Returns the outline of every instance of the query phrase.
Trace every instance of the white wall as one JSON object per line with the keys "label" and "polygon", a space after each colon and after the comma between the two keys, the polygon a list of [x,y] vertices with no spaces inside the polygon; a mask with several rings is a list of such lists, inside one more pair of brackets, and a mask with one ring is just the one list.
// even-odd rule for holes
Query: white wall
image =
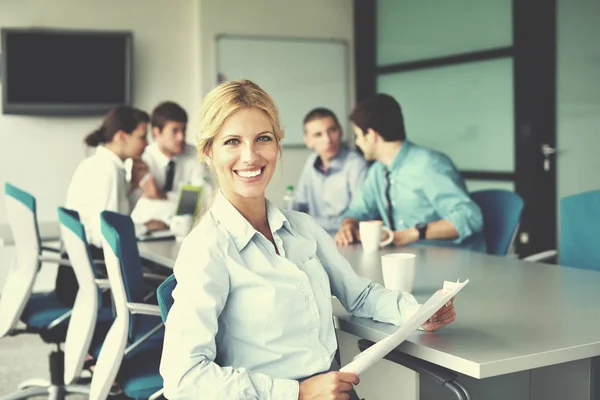
{"label": "white wall", "polygon": [[[168,99],[178,102],[192,114],[200,102],[199,17],[199,0],[105,0],[99,1],[59,0],[0,0],[0,27],[35,27],[110,30],[128,30],[133,32],[134,42],[133,70],[134,105],[148,111],[159,102]],[[101,117],[45,117],[0,115],[0,183],[7,181],[31,192],[38,199],[38,213],[40,221],[56,221],[56,207],[62,204],[71,177],[76,166],[85,155],[84,136],[93,130],[101,122]],[[4,196],[0,196],[0,227],[6,223]]]}
{"label": "white wall", "polygon": [[[350,66],[349,83],[351,104],[354,105],[353,32],[353,0],[255,0],[251,1],[239,0],[201,0],[201,52],[203,69],[202,74],[202,91],[205,95],[217,82],[216,36],[224,34],[310,38],[342,39],[348,41]],[[285,149],[283,153],[283,168],[279,168],[267,190],[267,196],[277,204],[281,205],[286,186],[290,184],[295,185],[299,178],[301,167],[309,153],[306,149]],[[348,116],[338,116],[342,125]],[[326,63],[328,60],[314,60],[318,63]],[[346,133],[348,138],[351,133],[346,129]],[[319,102],[315,98],[315,107]]]}
{"label": "white wall", "polygon": [[557,168],[557,193],[559,199],[565,196],[589,190],[600,189],[600,179],[597,174],[600,169],[600,158],[598,154],[600,147],[600,45],[598,41],[600,34],[600,2],[596,0],[558,0],[557,5],[557,144],[558,151]]}

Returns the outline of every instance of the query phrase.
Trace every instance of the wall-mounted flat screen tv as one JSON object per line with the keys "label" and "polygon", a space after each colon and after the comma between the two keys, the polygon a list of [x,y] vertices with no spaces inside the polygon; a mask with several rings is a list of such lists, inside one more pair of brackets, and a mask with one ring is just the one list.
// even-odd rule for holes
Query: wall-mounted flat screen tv
{"label": "wall-mounted flat screen tv", "polygon": [[55,29],[8,29],[1,29],[1,46],[0,73],[2,81],[2,104],[3,114],[54,115],[101,115],[116,105],[131,104],[132,44],[132,32],[59,30]]}

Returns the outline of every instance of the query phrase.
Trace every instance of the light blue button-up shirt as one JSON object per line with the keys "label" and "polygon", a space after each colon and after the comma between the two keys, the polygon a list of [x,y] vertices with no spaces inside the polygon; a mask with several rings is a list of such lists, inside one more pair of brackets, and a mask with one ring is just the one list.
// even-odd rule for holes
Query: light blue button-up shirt
{"label": "light blue button-up shirt", "polygon": [[[450,159],[442,153],[405,141],[389,166],[390,176],[390,197],[396,231],[412,227],[420,223],[426,223],[442,219],[450,221],[458,233],[458,238],[454,240],[423,240],[418,243],[461,247],[482,252],[487,251],[483,233],[483,217],[480,209],[470,197],[460,174]],[[390,224],[387,212],[387,203],[385,195],[386,181],[386,166],[376,161],[370,168],[363,186],[343,216],[360,220],[382,220],[389,228]]]}
{"label": "light blue button-up shirt", "polygon": [[332,314],[332,293],[354,315],[399,325],[417,311],[419,306],[412,295],[388,290],[357,275],[344,257],[340,255],[332,239],[308,214],[292,211],[282,211],[267,202],[267,217],[279,255],[271,242],[253,228],[220,192],[211,209],[184,241],[174,267],[174,273],[178,283],[173,293],[174,303],[168,316],[160,371],[164,379],[165,396],[170,399],[206,398],[211,399],[298,399],[298,380],[329,369],[337,347]]}
{"label": "light blue button-up shirt", "polygon": [[321,161],[317,153],[310,154],[305,164],[294,194],[295,196],[294,209],[306,212],[313,216],[319,225],[331,234],[335,234],[341,225],[342,215],[346,210],[351,200],[361,187],[365,178],[368,166],[363,157],[357,153],[343,147],[334,159],[333,158],[327,172],[321,169]]}

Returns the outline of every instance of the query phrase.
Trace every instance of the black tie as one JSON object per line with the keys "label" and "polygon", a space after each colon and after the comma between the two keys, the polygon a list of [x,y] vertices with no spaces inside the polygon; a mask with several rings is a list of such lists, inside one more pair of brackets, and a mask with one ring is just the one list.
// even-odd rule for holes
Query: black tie
{"label": "black tie", "polygon": [[389,227],[393,232],[395,229],[395,227],[393,215],[393,211],[392,204],[390,196],[390,192],[391,184],[389,177],[390,172],[386,168],[385,177],[386,181],[385,194],[387,205],[387,214],[389,221]]}
{"label": "black tie", "polygon": [[175,162],[172,160],[168,163],[166,175],[166,180],[164,188],[164,192],[166,193],[171,191],[173,187],[173,183],[175,171]]}

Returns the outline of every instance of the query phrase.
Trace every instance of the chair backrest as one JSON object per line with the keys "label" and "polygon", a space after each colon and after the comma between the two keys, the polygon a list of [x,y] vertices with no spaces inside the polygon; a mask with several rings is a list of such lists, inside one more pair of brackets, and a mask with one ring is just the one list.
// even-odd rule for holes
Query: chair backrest
{"label": "chair backrest", "polygon": [[88,350],[90,346],[96,325],[99,307],[101,303],[99,300],[101,293],[95,281],[96,275],[95,266],[91,256],[83,224],[80,222],[78,212],[60,207],[58,213],[62,239],[76,276],[79,288],[70,319],[64,349],[65,357],[64,380],[66,384],[72,383],[80,376]]}
{"label": "chair backrest", "polygon": [[511,191],[499,189],[489,189],[470,193],[471,198],[479,206],[482,211],[484,222],[484,235],[486,242],[488,253],[496,255],[506,255],[512,247],[517,232],[524,203],[520,195]]}
{"label": "chair backrest", "polygon": [[157,298],[161,313],[162,322],[166,322],[168,313],[174,302],[172,297],[172,293],[177,284],[177,282],[173,274],[167,278],[163,281],[157,289]]}
{"label": "chair backrest", "polygon": [[135,315],[131,316],[127,304],[129,302],[143,302],[143,275],[138,251],[134,225],[129,216],[109,211],[104,211],[100,214],[105,262],[111,289],[116,316],[115,320],[106,336],[94,370],[94,376],[91,383],[89,400],[103,400],[108,396],[112,384],[116,377],[125,354],[125,350],[128,340],[132,338]]}
{"label": "chair backrest", "polygon": [[566,197],[560,200],[560,238],[558,255],[560,264],[584,269],[600,270],[600,235],[597,230],[600,225],[600,190],[596,190]]}
{"label": "chair backrest", "polygon": [[16,258],[14,264],[8,273],[5,284],[1,291],[0,304],[0,337],[4,336],[16,327],[22,312],[30,297],[34,282],[41,265],[39,258],[41,247],[36,211],[36,199],[30,194],[6,182],[5,187],[5,197],[7,216],[14,240],[16,252]]}

